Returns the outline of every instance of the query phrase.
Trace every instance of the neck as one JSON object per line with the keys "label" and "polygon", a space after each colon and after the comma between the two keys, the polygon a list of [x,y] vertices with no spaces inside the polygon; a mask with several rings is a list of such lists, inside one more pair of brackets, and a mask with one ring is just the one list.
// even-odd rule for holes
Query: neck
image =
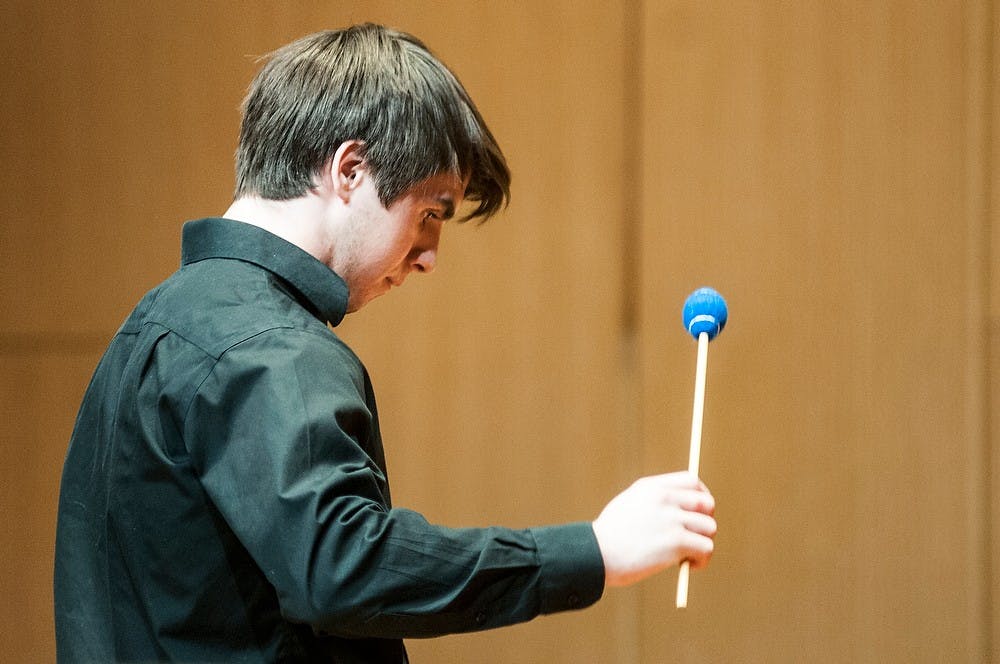
{"label": "neck", "polygon": [[250,196],[242,197],[234,201],[222,216],[226,218],[250,224],[261,228],[299,247],[321,261],[328,262],[330,247],[324,233],[322,200],[316,196],[307,194],[298,198],[286,200],[273,200]]}

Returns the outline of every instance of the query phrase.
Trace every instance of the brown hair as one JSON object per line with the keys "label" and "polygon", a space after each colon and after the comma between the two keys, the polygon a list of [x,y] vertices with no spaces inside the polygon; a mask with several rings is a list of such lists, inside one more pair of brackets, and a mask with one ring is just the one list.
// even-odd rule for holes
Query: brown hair
{"label": "brown hair", "polygon": [[373,24],[364,24],[340,30],[319,32],[302,38],[275,51],[253,81],[244,103],[242,124],[236,162],[236,197],[252,195],[275,200],[297,198],[313,187],[316,173],[330,160],[343,141],[361,140],[382,204],[387,205],[416,184],[443,171],[470,178],[465,198],[479,204],[466,218],[489,218],[509,201],[510,174],[504,156],[467,92],[454,75],[416,37]]}

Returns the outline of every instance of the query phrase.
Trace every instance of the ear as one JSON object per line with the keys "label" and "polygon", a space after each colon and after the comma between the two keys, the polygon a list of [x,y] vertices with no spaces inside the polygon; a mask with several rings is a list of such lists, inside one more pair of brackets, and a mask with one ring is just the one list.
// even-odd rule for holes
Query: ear
{"label": "ear", "polygon": [[349,140],[340,145],[329,163],[325,174],[329,179],[330,185],[334,194],[346,202],[361,183],[362,179],[368,175],[367,164],[364,155],[364,143],[357,140]]}

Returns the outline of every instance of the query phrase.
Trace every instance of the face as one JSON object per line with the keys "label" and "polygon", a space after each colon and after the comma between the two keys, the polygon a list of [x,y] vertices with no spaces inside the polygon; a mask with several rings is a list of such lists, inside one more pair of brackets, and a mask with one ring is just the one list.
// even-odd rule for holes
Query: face
{"label": "face", "polygon": [[464,196],[465,184],[452,174],[439,174],[420,183],[393,201],[387,209],[382,205],[371,177],[363,170],[351,196],[346,226],[339,230],[331,266],[349,286],[348,312],[356,311],[375,298],[402,284],[411,272],[430,273],[435,267],[440,236],[444,221],[453,216]]}

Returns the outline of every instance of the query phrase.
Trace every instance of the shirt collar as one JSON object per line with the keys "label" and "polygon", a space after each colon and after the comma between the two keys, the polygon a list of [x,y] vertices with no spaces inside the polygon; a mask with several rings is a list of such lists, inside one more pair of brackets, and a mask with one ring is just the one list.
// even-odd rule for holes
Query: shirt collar
{"label": "shirt collar", "polygon": [[182,232],[182,266],[211,258],[228,258],[253,263],[275,274],[287,282],[302,295],[316,314],[335,326],[341,322],[346,313],[348,301],[348,287],[341,278],[324,264],[299,247],[261,228],[242,222],[221,218],[209,218],[186,222]]}

